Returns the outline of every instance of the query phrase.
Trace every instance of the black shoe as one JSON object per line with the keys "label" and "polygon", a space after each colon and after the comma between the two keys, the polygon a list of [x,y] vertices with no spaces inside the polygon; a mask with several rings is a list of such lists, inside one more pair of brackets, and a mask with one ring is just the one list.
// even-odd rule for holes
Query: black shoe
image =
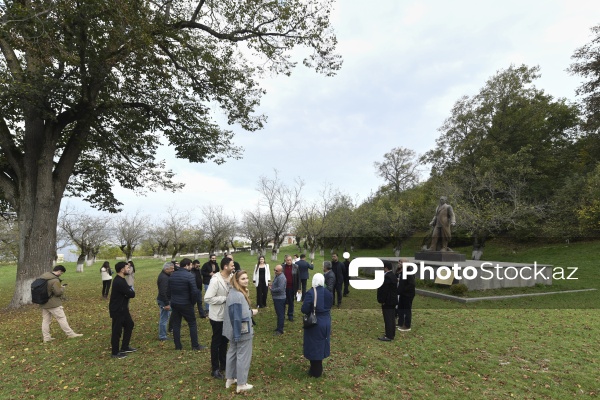
{"label": "black shoe", "polygon": [[386,342],[394,340],[392,339],[391,339],[385,336],[382,337],[379,337],[378,340],[382,341],[386,341]]}
{"label": "black shoe", "polygon": [[292,317],[288,317],[288,321],[293,322],[294,320],[294,318]]}
{"label": "black shoe", "polygon": [[136,348],[128,347],[129,348],[124,348],[120,350],[120,352],[125,353],[132,353],[137,351],[137,349]]}
{"label": "black shoe", "polygon": [[211,374],[213,378],[218,379],[224,379],[224,377],[219,370],[216,370]]}
{"label": "black shoe", "polygon": [[204,350],[208,347],[201,345],[197,346],[199,347],[192,347],[192,350],[199,351]]}
{"label": "black shoe", "polygon": [[279,336],[283,334],[283,332],[281,332],[277,330],[276,330],[273,335],[275,336]]}
{"label": "black shoe", "polygon": [[204,314],[203,314],[199,316],[201,317],[200,318],[204,319],[208,317]]}
{"label": "black shoe", "polygon": [[119,352],[118,354],[112,354],[112,356],[110,357],[120,359],[128,357],[127,356],[127,354],[123,352]]}

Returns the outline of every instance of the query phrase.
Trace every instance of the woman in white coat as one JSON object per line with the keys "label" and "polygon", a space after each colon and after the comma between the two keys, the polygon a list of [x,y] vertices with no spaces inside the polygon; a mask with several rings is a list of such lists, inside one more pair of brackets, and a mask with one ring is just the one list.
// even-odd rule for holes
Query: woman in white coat
{"label": "woman in white coat", "polygon": [[255,266],[253,274],[253,282],[255,286],[257,291],[257,295],[256,299],[258,308],[262,308],[266,307],[268,289],[271,279],[269,265],[265,263],[265,259],[263,255],[258,258],[258,262]]}

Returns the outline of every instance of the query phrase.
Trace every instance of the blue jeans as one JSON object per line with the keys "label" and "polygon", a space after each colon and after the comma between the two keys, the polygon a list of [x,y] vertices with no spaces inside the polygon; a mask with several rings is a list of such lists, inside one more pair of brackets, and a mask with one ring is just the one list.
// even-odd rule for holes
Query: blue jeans
{"label": "blue jeans", "polygon": [[169,319],[171,311],[169,310],[164,310],[165,304],[163,301],[157,300],[158,305],[160,309],[159,330],[159,339],[166,339],[167,337],[167,326]]}
{"label": "blue jeans", "polygon": [[287,299],[284,298],[280,299],[273,299],[274,306],[277,317],[277,326],[276,330],[282,333],[284,332],[284,328],[285,306],[286,300]]}

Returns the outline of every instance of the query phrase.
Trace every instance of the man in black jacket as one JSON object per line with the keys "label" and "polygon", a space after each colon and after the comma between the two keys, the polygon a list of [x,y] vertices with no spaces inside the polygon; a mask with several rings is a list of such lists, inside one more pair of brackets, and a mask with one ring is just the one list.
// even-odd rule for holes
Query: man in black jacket
{"label": "man in black jacket", "polygon": [[[113,281],[109,304],[109,312],[112,319],[112,326],[111,345],[113,358],[126,358],[128,353],[134,352],[138,350],[129,346],[134,324],[128,308],[129,299],[135,297],[135,293],[132,287],[128,285],[125,276],[129,275],[131,267],[125,262],[118,262],[115,266],[116,275]],[[123,337],[121,348],[119,345],[122,331]]]}
{"label": "man in black jacket", "polygon": [[[345,258],[343,262],[344,265],[343,272],[344,285],[343,294],[345,298],[350,292],[349,289],[349,283],[350,279],[349,274],[349,268],[351,261],[347,258]],[[348,253],[344,253],[345,256]]]}
{"label": "man in black jacket", "polygon": [[334,292],[336,283],[336,279],[334,274],[331,269],[331,262],[327,261],[324,261],[323,265],[323,269],[325,282],[325,287],[332,293]]}
{"label": "man in black jacket", "polygon": [[336,284],[334,292],[334,304],[336,303],[335,299],[337,295],[337,303],[338,309],[341,305],[342,299],[342,291],[344,279],[344,274],[343,272],[344,268],[344,264],[339,261],[337,253],[332,253],[332,259],[331,263],[333,272],[336,278]]}
{"label": "man in black jacket", "polygon": [[167,324],[169,320],[171,310],[170,301],[170,295],[168,282],[170,276],[174,270],[174,266],[172,262],[165,262],[163,266],[162,270],[157,279],[158,294],[157,299],[157,303],[160,309],[159,328],[159,341],[171,340],[167,336]]}
{"label": "man in black jacket", "polygon": [[377,293],[377,301],[381,304],[385,327],[385,336],[377,338],[382,341],[392,341],[395,336],[395,321],[396,307],[398,303],[397,290],[397,279],[392,270],[393,268],[391,262],[387,261],[384,261],[384,282],[381,287],[378,288]]}
{"label": "man in black jacket", "polygon": [[171,302],[172,314],[171,319],[173,331],[173,337],[176,350],[182,350],[181,337],[181,326],[182,318],[185,319],[189,327],[192,346],[192,350],[201,350],[206,347],[200,345],[198,341],[197,324],[194,309],[194,305],[199,294],[195,279],[191,272],[192,262],[189,258],[184,258],[180,263],[180,268],[173,272],[169,280],[169,287],[171,295]]}
{"label": "man in black jacket", "polygon": [[302,289],[302,295],[301,299],[304,300],[304,296],[306,291],[307,281],[309,277],[309,268],[310,270],[314,269],[314,266],[306,261],[306,254],[301,254],[299,260],[295,263],[298,267],[300,278]]}
{"label": "man in black jacket", "polygon": [[[210,254],[208,261],[202,265],[201,269],[202,279],[203,279],[204,293],[206,293],[208,286],[213,275],[220,271],[218,264],[216,260],[216,254]],[[208,315],[209,309],[209,305],[205,302],[204,308],[205,310],[205,315]]]}
{"label": "man in black jacket", "polygon": [[199,260],[194,260],[192,263],[192,267],[191,271],[194,276],[197,287],[200,293],[199,293],[196,304],[197,306],[200,318],[206,318],[206,314],[204,309],[202,306],[202,298],[203,278],[202,273],[200,268],[200,264]]}
{"label": "man in black jacket", "polygon": [[296,300],[296,293],[298,293],[300,288],[300,281],[298,267],[297,265],[292,263],[292,257],[286,254],[284,264],[282,264],[283,272],[286,278],[286,300],[288,320],[293,322],[294,318],[294,304]]}
{"label": "man in black jacket", "polygon": [[401,258],[398,268],[398,289],[397,293],[399,297],[398,312],[398,330],[401,331],[406,332],[411,330],[412,310],[412,303],[415,296],[416,288],[416,283],[415,274],[406,274],[406,279],[403,279],[403,271],[412,272],[410,268],[404,264],[408,261]]}

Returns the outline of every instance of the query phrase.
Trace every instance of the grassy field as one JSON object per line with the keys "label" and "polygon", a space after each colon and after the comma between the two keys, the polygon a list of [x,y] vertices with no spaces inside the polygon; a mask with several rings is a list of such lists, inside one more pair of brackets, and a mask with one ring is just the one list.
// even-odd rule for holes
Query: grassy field
{"label": "grassy field", "polygon": [[[106,301],[101,298],[100,261],[82,273],[75,273],[75,265],[67,263],[68,301],[63,304],[73,330],[85,334],[82,338],[67,340],[54,321],[51,330],[57,341],[43,345],[41,335],[41,313],[36,305],[14,311],[2,310],[0,323],[1,399],[45,398],[52,399],[221,399],[239,396],[262,399],[364,398],[447,399],[479,398],[556,399],[575,397],[597,397],[600,393],[599,363],[600,345],[600,291],[576,294],[562,294],[466,305],[421,297],[415,298],[412,332],[397,332],[396,340],[388,343],[376,340],[383,334],[383,320],[373,291],[352,290],[340,309],[332,309],[332,354],[324,363],[324,376],[318,380],[307,377],[308,362],[302,355],[302,329],[300,319],[285,325],[286,335],[274,338],[275,316],[269,295],[268,306],[257,315],[252,365],[248,381],[256,386],[252,391],[238,395],[210,376],[210,356],[208,351],[190,352],[189,336],[183,328],[184,352],[176,352],[172,342],[158,342],[157,337],[158,309],[156,305],[156,279],[163,263],[157,260],[136,260],[136,298],[131,301],[131,311],[136,324],[131,344],[140,350],[122,361],[110,358],[110,322]],[[524,247],[487,245],[485,256],[486,260],[534,262],[579,268],[577,281],[554,281],[558,289],[599,288],[598,242]],[[0,303],[6,305],[10,300],[15,278],[15,266],[1,266],[0,271]],[[211,331],[208,320],[199,319],[200,344],[209,344]],[[245,269],[252,269],[254,258],[247,254],[240,254],[235,257]],[[357,252],[351,256],[370,255],[391,256],[390,250]]]}

